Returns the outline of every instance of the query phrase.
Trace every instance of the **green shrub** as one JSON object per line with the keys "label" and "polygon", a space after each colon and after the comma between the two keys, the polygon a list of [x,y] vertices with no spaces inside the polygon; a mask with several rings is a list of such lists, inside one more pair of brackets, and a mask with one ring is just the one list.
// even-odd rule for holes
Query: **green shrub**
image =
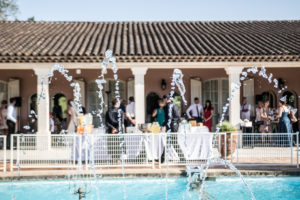
{"label": "green shrub", "polygon": [[220,128],[220,132],[225,132],[236,131],[237,130],[236,127],[231,124],[227,121],[225,121],[220,125],[217,126]]}

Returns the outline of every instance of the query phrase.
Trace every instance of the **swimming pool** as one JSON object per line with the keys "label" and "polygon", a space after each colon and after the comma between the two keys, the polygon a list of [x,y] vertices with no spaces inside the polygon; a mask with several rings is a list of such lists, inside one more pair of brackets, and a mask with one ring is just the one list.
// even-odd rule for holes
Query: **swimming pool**
{"label": "swimming pool", "polygon": [[[69,193],[69,185],[68,181],[62,180],[37,180],[33,181],[28,181],[0,182],[0,200],[8,200],[12,199],[12,190],[17,200],[55,200],[78,199],[78,196]],[[257,200],[284,200],[282,199],[293,200],[300,199],[300,177],[276,177],[258,178],[248,177],[246,180],[253,192]],[[165,199],[165,178],[130,178],[126,179],[125,178],[127,199],[132,200],[156,200]],[[217,199],[227,200],[225,199],[236,200],[248,199],[250,197],[240,179],[233,177],[221,177],[213,181],[208,181],[207,184],[206,191]],[[123,192],[122,179],[100,179],[97,181],[91,181],[91,185],[94,187],[91,193],[87,194],[86,199],[116,200],[123,199]],[[185,192],[187,182],[187,178],[170,178],[168,184],[169,188],[168,193],[168,199],[172,200],[183,199]],[[197,199],[196,192],[191,192],[193,199]],[[187,195],[184,199],[190,199]],[[99,191],[97,195],[97,190]]]}

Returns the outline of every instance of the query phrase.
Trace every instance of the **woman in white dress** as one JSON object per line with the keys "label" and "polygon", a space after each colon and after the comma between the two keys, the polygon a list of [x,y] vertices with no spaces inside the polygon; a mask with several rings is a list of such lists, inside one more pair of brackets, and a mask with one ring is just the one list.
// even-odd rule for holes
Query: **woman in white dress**
{"label": "woman in white dress", "polygon": [[68,114],[70,117],[70,118],[67,131],[69,132],[67,133],[74,133],[76,132],[77,122],[77,114],[76,110],[74,106],[74,104],[70,99],[68,102],[68,111],[67,109]]}

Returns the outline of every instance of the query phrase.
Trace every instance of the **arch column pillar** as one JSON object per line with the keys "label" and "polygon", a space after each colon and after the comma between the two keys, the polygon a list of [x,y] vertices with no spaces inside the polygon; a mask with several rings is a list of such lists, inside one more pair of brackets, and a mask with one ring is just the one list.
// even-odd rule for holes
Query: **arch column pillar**
{"label": "arch column pillar", "polygon": [[148,69],[147,67],[141,67],[132,67],[131,70],[134,76],[134,85],[135,103],[135,114],[136,124],[140,124],[145,123],[145,89],[144,76],[145,76]]}
{"label": "arch column pillar", "polygon": [[239,129],[240,127],[240,88],[239,86],[237,90],[237,85],[240,81],[240,75],[244,67],[238,67],[229,67],[225,68],[227,75],[228,73],[229,79],[229,97],[233,98],[231,99],[233,100],[229,101],[229,119],[230,123]]}
{"label": "arch column pillar", "polygon": [[[34,68],[34,71],[37,76],[37,97],[39,100],[37,107],[37,134],[49,134],[50,136],[49,123],[49,86],[48,75],[50,72],[51,68]],[[41,94],[43,96],[40,98]]]}

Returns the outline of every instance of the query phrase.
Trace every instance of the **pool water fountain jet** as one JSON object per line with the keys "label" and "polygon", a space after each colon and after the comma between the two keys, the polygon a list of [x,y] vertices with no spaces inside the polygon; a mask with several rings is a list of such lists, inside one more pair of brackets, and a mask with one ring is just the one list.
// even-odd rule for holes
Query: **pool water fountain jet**
{"label": "pool water fountain jet", "polygon": [[123,126],[122,121],[122,110],[120,107],[121,104],[119,86],[119,81],[117,71],[118,73],[118,68],[116,64],[116,59],[113,55],[113,51],[111,50],[107,50],[105,53],[105,58],[102,65],[103,66],[103,70],[101,71],[105,72],[107,67],[111,62],[113,74],[113,77],[115,81],[115,97],[119,106],[118,111],[118,132],[120,139],[121,156],[122,172],[122,177],[123,183],[122,181],[123,189],[123,198],[124,200],[127,199],[126,189],[125,174],[125,161],[126,157],[125,152],[125,141],[124,134],[122,126]]}
{"label": "pool water fountain jet", "polygon": [[[239,177],[240,177],[250,194],[252,200],[256,200],[253,194],[243,177],[239,170],[234,167],[234,165],[225,160],[221,158],[212,158],[210,157],[205,165],[204,172],[202,170],[201,173],[203,173],[199,199],[203,199],[203,193],[204,189],[205,181],[207,177],[207,173],[211,163],[213,161],[223,164],[226,166],[229,166],[231,170],[235,171]],[[258,75],[262,77],[268,81],[271,85],[273,83],[274,88],[278,89],[278,80],[275,78],[273,78],[273,74],[271,73],[267,76],[266,70],[264,66],[263,65],[260,71],[259,71],[257,67],[248,68],[247,70],[241,73],[240,81],[244,81],[247,77],[249,73],[256,74],[258,71]],[[238,90],[241,86],[241,82],[238,82],[235,87],[236,88],[232,88],[232,95],[227,99],[228,103],[223,107],[223,111],[222,116],[219,122],[220,126],[224,120],[225,114],[227,111],[229,106],[229,102],[231,101],[234,96],[234,92]],[[213,146],[215,146],[216,142],[216,138],[217,134],[220,130],[220,129],[218,126],[213,136]],[[286,88],[287,90],[287,86],[283,87],[278,90],[278,94],[281,94]],[[210,150],[210,156],[212,156],[212,150]],[[296,110],[293,111],[296,112]],[[200,168],[203,169],[203,167]]]}
{"label": "pool water fountain jet", "polygon": [[106,79],[105,81],[104,76],[107,72],[107,68],[109,64],[111,56],[112,56],[112,52],[110,52],[109,50],[105,52],[105,56],[102,62],[101,67],[101,73],[96,80],[96,82],[98,89],[98,97],[100,101],[99,106],[100,106],[97,112],[96,113],[97,116],[99,117],[100,125],[101,132],[105,133],[105,129],[102,115],[103,115],[105,104],[103,94],[104,84],[106,84]]}
{"label": "pool water fountain jet", "polygon": [[[183,81],[183,74],[181,70],[179,69],[174,69],[172,77],[171,86],[170,96],[170,100],[173,101],[174,98],[173,97],[175,93],[176,85],[178,89],[182,98],[182,100],[186,106],[187,102],[184,95],[186,91],[185,88]],[[170,141],[171,137],[170,132],[171,134],[172,113],[172,109],[174,105],[175,104],[171,104],[169,108],[168,113],[169,118],[167,123],[168,127],[170,127],[168,131],[167,132],[167,139],[166,156],[165,154],[166,160],[166,172],[165,181],[166,179],[165,188],[165,199],[167,200],[168,198],[168,175],[169,161],[169,157],[171,146]]]}

